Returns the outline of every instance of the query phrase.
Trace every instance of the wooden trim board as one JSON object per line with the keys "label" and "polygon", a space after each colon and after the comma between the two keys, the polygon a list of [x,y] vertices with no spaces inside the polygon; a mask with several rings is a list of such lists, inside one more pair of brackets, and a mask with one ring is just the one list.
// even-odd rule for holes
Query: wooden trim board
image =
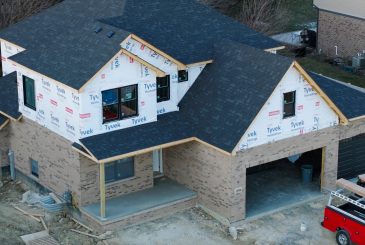
{"label": "wooden trim board", "polygon": [[345,179],[340,179],[336,181],[337,186],[338,186],[354,193],[363,197],[365,197],[365,188],[358,185],[357,184]]}
{"label": "wooden trim board", "polygon": [[21,115],[20,114],[19,118],[15,118],[1,111],[0,110],[0,114],[14,121],[20,121],[23,116]]}
{"label": "wooden trim board", "polygon": [[300,65],[298,62],[294,61],[294,66],[298,71],[312,87],[325,101],[334,112],[339,116],[341,124],[346,125],[350,122],[349,121],[346,117],[341,111],[332,101],[309,75]]}
{"label": "wooden trim board", "polygon": [[11,119],[7,119],[1,126],[0,124],[0,130],[1,130],[9,124],[10,120]]}
{"label": "wooden trim board", "polygon": [[155,51],[161,55],[177,64],[179,70],[186,70],[187,68],[187,66],[181,62],[177,60],[171,56],[167,54],[153,45],[144,40],[136,35],[135,34],[131,34],[131,38],[141,43],[151,49]]}
{"label": "wooden trim board", "polygon": [[143,65],[147,67],[156,72],[156,73],[158,77],[162,77],[166,76],[166,73],[158,68],[147,62],[139,57],[124,49],[122,49],[121,53],[131,58],[136,60]]}

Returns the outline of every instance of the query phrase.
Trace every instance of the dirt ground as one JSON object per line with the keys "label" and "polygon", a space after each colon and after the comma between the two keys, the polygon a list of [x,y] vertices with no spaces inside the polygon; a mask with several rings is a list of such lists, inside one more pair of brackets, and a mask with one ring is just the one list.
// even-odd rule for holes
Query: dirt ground
{"label": "dirt ground", "polygon": [[88,238],[88,237],[74,233],[69,229],[77,229],[82,231],[86,231],[77,225],[64,214],[57,215],[44,212],[41,208],[27,206],[26,204],[20,203],[23,193],[29,189],[21,182],[12,182],[8,180],[3,181],[4,186],[0,188],[0,245],[24,244],[21,239],[20,236],[42,231],[44,230],[42,224],[25,215],[22,214],[12,206],[14,205],[30,213],[43,214],[45,215],[44,219],[47,226],[48,226],[50,235],[62,244],[77,245],[88,245],[97,244],[97,240]]}
{"label": "dirt ground", "polygon": [[[74,233],[69,229],[75,229],[86,231],[69,219],[66,214],[57,215],[45,213],[45,220],[52,236],[62,244],[88,245],[95,244],[104,244],[117,245],[121,244],[142,245],[146,244],[167,245],[198,244],[221,245],[229,244],[260,245],[315,245],[319,244],[328,245],[335,244],[335,235],[323,229],[320,224],[323,214],[323,209],[327,200],[327,195],[317,200],[296,206],[253,220],[244,222],[238,225],[242,230],[239,234],[237,240],[233,240],[229,233],[227,228],[198,208],[191,209],[160,219],[120,230],[114,233],[114,238],[107,240],[106,243]],[[20,203],[22,195],[28,188],[20,182],[13,183],[5,180],[4,185],[0,190],[0,244],[22,244],[20,236],[44,230],[41,224],[22,214],[13,207],[13,204],[27,211],[34,213],[44,213],[40,208],[28,206]],[[300,228],[303,222],[306,226],[307,230],[303,232]]]}
{"label": "dirt ground", "polygon": [[[232,244],[255,245],[325,245],[336,244],[335,239],[335,235],[322,228],[320,224],[323,216],[323,209],[327,200],[327,195],[317,200],[297,206],[250,221],[246,221],[238,226],[244,230],[239,235],[237,240],[233,240],[228,233],[227,228],[221,225],[209,216],[197,209],[192,209],[173,215],[169,217],[131,227],[118,232],[117,238],[107,241],[111,244],[130,244],[137,245],[148,244],[165,245],[202,244],[219,245]],[[302,222],[306,225],[307,230],[303,232],[300,229]]]}

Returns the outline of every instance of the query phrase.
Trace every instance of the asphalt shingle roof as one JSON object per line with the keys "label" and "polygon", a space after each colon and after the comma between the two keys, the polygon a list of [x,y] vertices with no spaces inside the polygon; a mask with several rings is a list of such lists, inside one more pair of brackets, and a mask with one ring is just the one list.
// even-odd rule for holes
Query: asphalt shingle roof
{"label": "asphalt shingle roof", "polygon": [[17,84],[17,76],[16,71],[12,73],[7,75],[3,77],[0,77],[0,111],[13,118],[14,119],[18,119],[22,115],[19,111],[18,93]]}
{"label": "asphalt shingle roof", "polygon": [[[27,50],[12,57],[10,59],[51,78],[63,83],[75,89],[79,89],[90,79],[121,49],[120,44],[129,34],[128,32],[102,24],[96,19],[106,16],[120,15],[123,11],[123,5],[126,0],[91,0],[87,3],[83,0],[67,0],[61,3],[10,27],[0,32],[0,38],[16,44]],[[107,33],[113,30],[116,34],[111,38],[107,38]],[[96,27],[104,27],[100,33],[95,33]]]}
{"label": "asphalt shingle roof", "polygon": [[329,78],[312,72],[308,73],[312,78],[321,88],[347,118],[350,119],[365,115],[365,92],[360,91],[340,83]]}
{"label": "asphalt shingle roof", "polygon": [[[147,124],[81,139],[81,143],[99,160],[124,154],[192,137],[196,137],[210,144],[231,153],[237,143],[265,103],[292,63],[292,60],[281,56],[275,55],[235,42],[225,40],[215,44],[214,63],[208,65],[180,103],[180,111],[159,116],[157,122]],[[223,42],[226,49],[221,49]]]}
{"label": "asphalt shingle roof", "polygon": [[[111,18],[105,18],[100,21],[128,31],[137,35],[166,53],[185,64],[191,64],[212,59],[214,50],[213,46],[216,41],[223,38],[228,39],[262,49],[276,48],[282,45],[272,39],[261,34],[234,20],[219,13],[215,10],[201,4],[194,0],[159,0],[155,1],[147,0],[128,0],[125,8],[125,12],[122,16],[118,16]],[[223,43],[221,48],[226,48]]]}
{"label": "asphalt shingle roof", "polygon": [[[10,58],[10,59],[71,87],[78,90],[121,49],[120,44],[130,33],[134,33],[175,58],[186,64],[210,60],[213,54],[213,45],[216,40],[223,38],[227,38],[263,49],[274,48],[280,46],[277,42],[244,26],[193,0],[159,0],[155,1],[145,0],[89,0],[86,5],[85,0],[65,0],[57,5],[10,27],[0,32],[0,38],[16,44],[27,50]],[[116,34],[111,38],[107,38],[107,33],[113,30]],[[97,34],[94,30],[98,27],[102,27],[103,31]]]}

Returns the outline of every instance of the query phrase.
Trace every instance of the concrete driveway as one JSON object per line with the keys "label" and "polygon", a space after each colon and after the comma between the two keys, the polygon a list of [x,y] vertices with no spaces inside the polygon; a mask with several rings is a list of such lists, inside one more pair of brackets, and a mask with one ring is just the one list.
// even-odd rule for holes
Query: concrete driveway
{"label": "concrete driveway", "polygon": [[[323,216],[323,209],[327,201],[327,196],[323,196],[316,200],[295,206],[251,220],[238,224],[242,229],[237,240],[233,240],[228,233],[228,228],[223,226],[200,209],[196,208],[190,209],[165,218],[120,230],[117,234],[117,237],[107,242],[112,245],[115,244],[154,244],[158,245],[167,244],[210,244],[214,245],[235,244],[275,245],[283,244],[313,245],[322,244],[327,245],[336,244],[334,234],[322,228],[320,224]],[[302,223],[306,225],[307,230],[303,232],[300,229]]]}

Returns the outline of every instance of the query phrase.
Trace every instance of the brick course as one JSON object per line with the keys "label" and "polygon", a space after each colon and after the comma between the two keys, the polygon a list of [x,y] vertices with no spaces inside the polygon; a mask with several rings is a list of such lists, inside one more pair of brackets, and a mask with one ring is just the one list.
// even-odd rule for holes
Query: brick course
{"label": "brick course", "polygon": [[[152,153],[149,153],[141,155],[135,157],[135,177],[128,180],[120,181],[106,185],[106,199],[127,194],[133,192],[139,191],[153,187],[152,155]],[[93,162],[86,158],[81,158],[81,188],[82,204],[85,205],[101,201],[100,200],[99,181],[99,165]]]}
{"label": "brick course", "polygon": [[356,54],[365,50],[365,20],[360,19],[333,13],[325,11],[319,10],[318,29],[318,50],[320,50],[326,55],[331,57],[335,57],[335,46],[338,46],[338,55],[341,57],[345,57],[349,58],[356,55]]}

